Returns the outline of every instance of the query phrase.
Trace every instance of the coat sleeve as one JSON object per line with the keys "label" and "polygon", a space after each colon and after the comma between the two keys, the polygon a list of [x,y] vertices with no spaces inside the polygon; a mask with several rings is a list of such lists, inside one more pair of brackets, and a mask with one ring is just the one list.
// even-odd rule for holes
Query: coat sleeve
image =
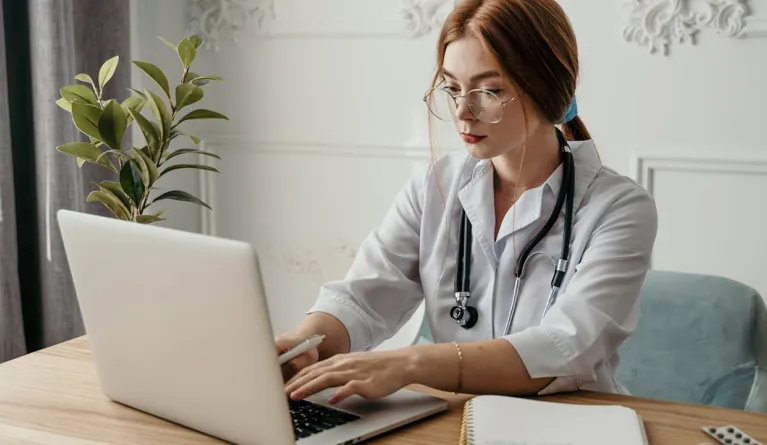
{"label": "coat sleeve", "polygon": [[423,298],[419,269],[420,234],[423,196],[425,184],[431,171],[428,164],[410,179],[397,195],[380,225],[364,239],[346,275],[343,280],[328,282],[321,287],[317,301],[309,312],[324,312],[336,317],[345,325],[350,337],[351,351],[370,350],[395,334],[413,314]]}
{"label": "coat sleeve", "polygon": [[561,291],[556,303],[539,325],[505,337],[516,349],[532,378],[556,378],[542,393],[546,393],[578,389],[576,383],[594,381],[596,368],[614,355],[622,343],[637,326],[640,291],[649,266],[657,230],[657,211],[653,200],[645,191],[633,185],[630,190],[618,195],[602,214],[592,231],[587,245],[566,288]]}

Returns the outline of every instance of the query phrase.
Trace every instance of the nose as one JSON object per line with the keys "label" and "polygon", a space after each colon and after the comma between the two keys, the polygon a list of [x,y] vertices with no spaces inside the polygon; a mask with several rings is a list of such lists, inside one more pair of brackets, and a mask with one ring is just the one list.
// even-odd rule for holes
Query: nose
{"label": "nose", "polygon": [[464,97],[456,98],[456,111],[455,116],[457,120],[464,121],[475,121],[476,117],[470,109],[468,105],[468,100]]}

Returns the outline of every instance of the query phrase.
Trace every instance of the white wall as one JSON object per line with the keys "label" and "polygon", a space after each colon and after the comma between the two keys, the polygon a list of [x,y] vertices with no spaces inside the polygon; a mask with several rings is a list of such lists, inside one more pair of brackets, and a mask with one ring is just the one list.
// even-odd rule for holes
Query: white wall
{"label": "white wall", "polygon": [[[696,45],[674,43],[668,47],[668,55],[650,54],[646,46],[626,42],[621,36],[631,9],[620,2],[561,0],[575,26],[582,54],[582,80],[578,89],[582,114],[599,145],[605,163],[641,181],[657,197],[660,225],[653,263],[653,268],[717,274],[737,279],[755,287],[767,298],[767,276],[763,272],[763,252],[767,244],[767,237],[761,229],[767,212],[767,146],[764,135],[765,105],[767,100],[767,1],[761,0],[720,2],[729,5],[748,4],[751,15],[746,18],[743,38],[733,39],[706,26],[695,38]],[[705,11],[710,1],[687,0],[693,11]],[[675,2],[665,0],[656,3],[670,5]]]}
{"label": "white wall", "polygon": [[[289,329],[312,302],[322,281],[342,277],[357,245],[382,216],[412,169],[429,158],[423,97],[434,65],[435,32],[427,27],[453,4],[450,0],[371,1],[353,0],[276,0],[262,22],[249,24],[236,43],[222,36],[218,53],[211,49],[198,57],[197,72],[225,76],[227,83],[206,87],[206,106],[226,113],[233,121],[201,130],[209,147],[224,157],[215,164],[223,173],[202,184],[215,212],[202,213],[189,203],[172,207],[170,226],[250,241],[261,251],[275,330]],[[767,0],[752,0],[746,29],[754,38],[731,39],[705,27],[696,38],[697,45],[671,43],[668,55],[654,54],[621,36],[631,14],[630,5],[610,0],[561,0],[575,27],[581,49],[582,75],[578,93],[581,114],[597,141],[604,163],[638,180],[656,195],[660,214],[660,228],[653,265],[657,268],[720,274],[744,281],[767,295],[767,276],[761,273],[761,253],[767,242],[759,227],[766,214],[767,162],[762,124],[767,96],[767,40]],[[170,50],[154,38],[157,33],[177,42],[188,23],[182,2],[133,0],[137,56],[148,60],[166,57]],[[195,174],[177,178],[187,191],[201,186]],[[449,131],[439,139],[445,149],[461,147]],[[436,14],[419,14],[418,6],[436,7]],[[695,11],[709,0],[687,0]],[[661,9],[672,0],[658,0]]]}

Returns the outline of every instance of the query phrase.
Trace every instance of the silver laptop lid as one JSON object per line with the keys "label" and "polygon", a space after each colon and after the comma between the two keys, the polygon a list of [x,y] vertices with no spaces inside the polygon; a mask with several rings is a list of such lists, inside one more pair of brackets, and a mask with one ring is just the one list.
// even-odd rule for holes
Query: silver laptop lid
{"label": "silver laptop lid", "polygon": [[108,398],[231,442],[281,445],[294,443],[293,431],[279,367],[256,254],[247,243],[63,210],[57,213],[70,267],[102,390]]}

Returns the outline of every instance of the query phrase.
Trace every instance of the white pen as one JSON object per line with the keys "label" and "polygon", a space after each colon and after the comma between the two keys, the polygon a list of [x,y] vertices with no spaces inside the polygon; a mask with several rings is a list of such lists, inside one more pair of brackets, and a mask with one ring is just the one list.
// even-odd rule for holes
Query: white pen
{"label": "white pen", "polygon": [[279,357],[279,364],[281,365],[289,361],[316,346],[320,344],[324,339],[326,335],[315,335],[305,340],[289,350],[283,353]]}

